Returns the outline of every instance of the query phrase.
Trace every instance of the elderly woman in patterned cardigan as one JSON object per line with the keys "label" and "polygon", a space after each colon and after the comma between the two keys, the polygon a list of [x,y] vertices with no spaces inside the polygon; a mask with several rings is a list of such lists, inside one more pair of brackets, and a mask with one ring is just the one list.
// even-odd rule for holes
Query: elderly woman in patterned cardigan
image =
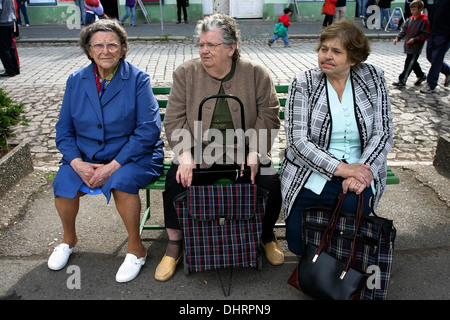
{"label": "elderly woman in patterned cardigan", "polygon": [[347,194],[342,209],[354,213],[359,194],[363,193],[365,214],[370,214],[376,207],[385,188],[387,173],[387,155],[393,144],[393,119],[383,71],[378,67],[364,63],[370,52],[369,42],[362,31],[352,22],[345,19],[333,24],[324,30],[320,37],[316,50],[318,54],[318,67],[298,74],[291,82],[285,114],[286,139],[287,144],[282,164],[281,178],[284,212],[286,220],[286,234],[289,250],[298,255],[302,255],[302,219],[301,212],[306,208],[317,205],[333,205],[338,196],[342,192]]}

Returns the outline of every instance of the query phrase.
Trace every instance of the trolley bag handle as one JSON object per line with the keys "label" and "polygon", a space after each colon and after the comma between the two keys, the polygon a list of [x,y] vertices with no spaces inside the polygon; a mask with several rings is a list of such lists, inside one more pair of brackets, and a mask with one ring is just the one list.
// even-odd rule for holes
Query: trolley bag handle
{"label": "trolley bag handle", "polygon": [[[250,174],[250,169],[247,164],[247,159],[245,155],[248,155],[247,148],[245,144],[245,120],[244,107],[242,101],[236,96],[229,94],[214,94],[203,98],[199,105],[198,116],[199,123],[202,119],[202,112],[203,106],[205,102],[211,99],[228,98],[233,99],[238,102],[240,107],[241,121],[242,133],[241,140],[244,145],[245,154],[244,157],[244,170],[241,169],[231,170],[236,173],[236,180],[238,180],[241,173],[245,174],[243,180],[249,180]],[[221,171],[201,170],[198,162],[196,167],[193,171],[193,175],[200,174],[216,174],[223,173],[226,171]],[[201,159],[201,148],[194,148],[195,152],[194,157],[196,159]],[[197,130],[198,134],[198,140],[201,144],[201,138],[202,134],[201,130]]]}

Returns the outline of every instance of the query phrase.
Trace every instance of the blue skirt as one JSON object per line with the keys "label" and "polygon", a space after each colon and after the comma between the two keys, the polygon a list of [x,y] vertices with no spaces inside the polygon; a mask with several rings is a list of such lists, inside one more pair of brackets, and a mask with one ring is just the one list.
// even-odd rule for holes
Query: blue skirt
{"label": "blue skirt", "polygon": [[60,168],[53,182],[54,196],[74,199],[78,191],[81,191],[88,194],[94,194],[103,193],[109,203],[111,195],[111,189],[116,189],[127,193],[138,194],[140,189],[148,184],[162,173],[163,165],[156,164],[149,169],[141,167],[134,162],[130,162],[117,170],[99,190],[88,188],[76,172],[72,168],[69,164],[63,164]]}

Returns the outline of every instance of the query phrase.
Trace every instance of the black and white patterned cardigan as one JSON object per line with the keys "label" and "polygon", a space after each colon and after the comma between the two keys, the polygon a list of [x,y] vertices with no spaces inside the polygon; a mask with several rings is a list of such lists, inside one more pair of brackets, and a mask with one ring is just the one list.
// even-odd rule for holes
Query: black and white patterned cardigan
{"label": "black and white patterned cardigan", "polygon": [[[299,74],[293,78],[290,85],[285,112],[286,146],[281,169],[281,185],[285,219],[289,216],[290,211],[298,195],[312,172],[317,172],[327,179],[331,180],[340,160],[327,151],[330,141],[332,122],[328,98],[325,74],[318,67]],[[375,209],[386,186],[387,170],[387,155],[393,144],[393,137],[394,127],[389,98],[384,77],[384,71],[377,67],[363,62],[351,68],[350,74],[355,108],[355,114],[360,135],[362,153],[359,162],[370,165],[375,183],[375,193],[370,205]]]}

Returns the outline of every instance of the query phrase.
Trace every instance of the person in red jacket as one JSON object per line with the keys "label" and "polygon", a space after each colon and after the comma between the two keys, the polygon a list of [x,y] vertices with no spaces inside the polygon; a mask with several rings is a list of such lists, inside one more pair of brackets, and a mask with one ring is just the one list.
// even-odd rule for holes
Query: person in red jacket
{"label": "person in red jacket", "polygon": [[292,11],[289,7],[284,9],[284,14],[279,17],[277,25],[275,27],[274,32],[274,36],[268,40],[268,45],[271,46],[273,42],[279,38],[282,38],[284,42],[285,47],[289,47],[289,42],[287,30],[291,24],[289,21],[289,17],[292,13]]}
{"label": "person in red jacket", "polygon": [[327,26],[332,24],[335,11],[335,7],[337,0],[325,0],[325,2],[323,6],[323,14],[325,14],[325,17],[323,23],[323,27],[327,27]]}
{"label": "person in red jacket", "polygon": [[86,26],[93,23],[97,20],[97,17],[107,18],[107,16],[104,12],[103,7],[100,1],[98,0],[85,0],[85,13],[86,11],[85,24]]}

